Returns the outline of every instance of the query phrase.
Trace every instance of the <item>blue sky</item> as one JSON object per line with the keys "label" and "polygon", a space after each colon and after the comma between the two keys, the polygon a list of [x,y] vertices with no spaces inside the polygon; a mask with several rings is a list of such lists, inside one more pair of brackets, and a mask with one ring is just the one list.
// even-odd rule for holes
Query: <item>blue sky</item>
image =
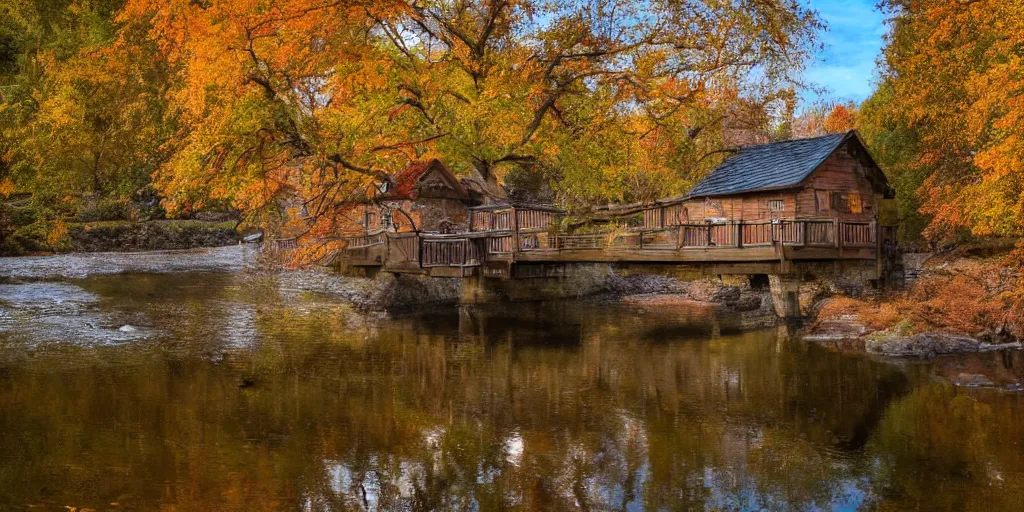
{"label": "blue sky", "polygon": [[828,30],[823,34],[824,52],[808,66],[804,76],[807,81],[830,90],[820,96],[812,92],[804,92],[804,101],[813,101],[817,99],[863,101],[871,94],[877,77],[875,62],[882,46],[882,38],[886,32],[885,16],[875,8],[876,0],[806,0],[810,7],[818,11],[820,16],[828,24]]}

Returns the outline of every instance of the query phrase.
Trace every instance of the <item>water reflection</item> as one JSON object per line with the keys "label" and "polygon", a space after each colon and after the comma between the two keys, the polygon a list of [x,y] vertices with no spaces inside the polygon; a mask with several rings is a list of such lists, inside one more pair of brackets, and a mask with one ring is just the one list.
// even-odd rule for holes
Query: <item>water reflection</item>
{"label": "water reflection", "polygon": [[618,305],[529,304],[495,309],[450,309],[396,318],[358,312],[328,297],[304,295],[280,288],[272,276],[237,274],[102,276],[73,284],[94,300],[99,314],[139,325],[152,334],[143,340],[109,345],[83,344],[72,335],[26,346],[23,337],[0,331],[0,509],[32,506],[196,510],[446,510],[851,509],[982,510],[1012,509],[1024,494],[1024,406],[1018,393],[958,389],[934,376],[942,364],[898,366],[824,350],[769,329],[738,334],[730,319],[699,310],[654,311]]}

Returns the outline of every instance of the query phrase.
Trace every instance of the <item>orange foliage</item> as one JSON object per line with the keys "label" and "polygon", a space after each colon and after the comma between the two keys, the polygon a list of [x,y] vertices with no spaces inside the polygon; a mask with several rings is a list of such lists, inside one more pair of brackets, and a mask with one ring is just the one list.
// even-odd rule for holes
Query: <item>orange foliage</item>
{"label": "orange foliage", "polygon": [[855,128],[856,120],[856,109],[851,105],[836,104],[829,112],[825,118],[823,123],[824,131],[828,133],[839,133],[846,132]]}
{"label": "orange foliage", "polygon": [[985,261],[961,259],[932,268],[906,291],[889,297],[882,301],[872,302],[844,297],[829,300],[822,308],[818,316],[819,320],[836,319],[846,315],[855,315],[867,326],[874,330],[883,330],[891,328],[903,321],[908,321],[913,332],[937,331],[977,335],[1005,330],[1018,337],[1024,336],[1024,295],[1018,275],[995,259]]}
{"label": "orange foliage", "polygon": [[847,104],[837,103],[824,103],[811,106],[804,111],[793,121],[792,132],[794,137],[800,138],[817,136],[832,133],[842,133],[854,129],[857,121],[858,109],[852,102]]}
{"label": "orange foliage", "polygon": [[919,192],[924,203],[921,211],[934,219],[925,234],[933,238],[950,238],[965,230],[977,236],[1024,236],[1024,126],[1024,60],[1019,49],[1024,45],[1024,2],[1000,0],[973,0],[969,2],[951,2],[947,0],[888,0],[881,2],[892,10],[894,30],[884,51],[886,66],[884,79],[893,90],[890,116],[913,128],[915,136],[919,138],[918,164],[930,172]]}
{"label": "orange foliage", "polygon": [[901,310],[902,302],[873,303],[868,301],[846,297],[838,297],[829,300],[823,305],[818,314],[818,321],[838,319],[848,316],[855,316],[868,327],[873,330],[883,330],[891,327],[899,322],[903,317]]}
{"label": "orange foliage", "polygon": [[[251,220],[264,222],[286,210],[284,231],[301,233],[300,243],[314,256],[337,236],[345,206],[410,162],[437,156],[459,174],[474,173],[498,196],[498,177],[512,169],[533,172],[558,169],[558,194],[590,203],[610,197],[645,200],[662,195],[692,169],[712,164],[702,157],[720,153],[722,123],[733,120],[734,105],[745,101],[761,106],[792,90],[794,72],[809,55],[821,26],[814,12],[790,1],[768,0],[749,4],[710,3],[695,11],[683,2],[612,0],[597,7],[585,3],[526,0],[450,2],[410,2],[403,0],[128,0],[119,21],[147,20],[150,35],[176,73],[168,97],[182,127],[167,147],[170,157],[155,175],[155,185],[172,214],[216,203],[242,209]],[[657,24],[647,15],[659,11]]]}

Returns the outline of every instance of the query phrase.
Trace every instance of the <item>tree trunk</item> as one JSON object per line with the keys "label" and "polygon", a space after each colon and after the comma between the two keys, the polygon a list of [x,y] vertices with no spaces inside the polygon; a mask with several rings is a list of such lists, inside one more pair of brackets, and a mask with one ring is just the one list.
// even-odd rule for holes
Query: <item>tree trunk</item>
{"label": "tree trunk", "polygon": [[93,191],[96,196],[98,196],[102,193],[101,187],[100,172],[99,174],[100,160],[101,156],[100,153],[95,153],[92,171],[93,187]]}
{"label": "tree trunk", "polygon": [[507,200],[507,195],[498,182],[497,177],[490,162],[478,159],[473,159],[473,169],[478,176],[473,176],[481,181],[486,190],[486,198],[485,203],[503,202]]}

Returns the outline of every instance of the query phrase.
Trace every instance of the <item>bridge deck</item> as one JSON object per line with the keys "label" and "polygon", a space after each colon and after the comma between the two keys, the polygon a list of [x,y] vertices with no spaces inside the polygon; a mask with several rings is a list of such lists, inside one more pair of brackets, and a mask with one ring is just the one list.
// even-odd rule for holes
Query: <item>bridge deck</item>
{"label": "bridge deck", "polygon": [[520,229],[513,225],[495,229],[455,234],[421,233],[376,233],[348,239],[348,245],[339,255],[340,260],[351,266],[376,266],[390,272],[410,272],[434,275],[469,275],[478,267],[486,267],[488,275],[508,276],[507,268],[520,263],[617,262],[646,263],[744,263],[813,260],[871,260],[879,258],[883,250],[881,240],[892,239],[891,228],[878,226],[875,222],[843,222],[832,219],[819,220],[783,219],[773,221],[735,222],[716,224],[687,224],[658,229],[580,234],[560,233],[538,228]]}

